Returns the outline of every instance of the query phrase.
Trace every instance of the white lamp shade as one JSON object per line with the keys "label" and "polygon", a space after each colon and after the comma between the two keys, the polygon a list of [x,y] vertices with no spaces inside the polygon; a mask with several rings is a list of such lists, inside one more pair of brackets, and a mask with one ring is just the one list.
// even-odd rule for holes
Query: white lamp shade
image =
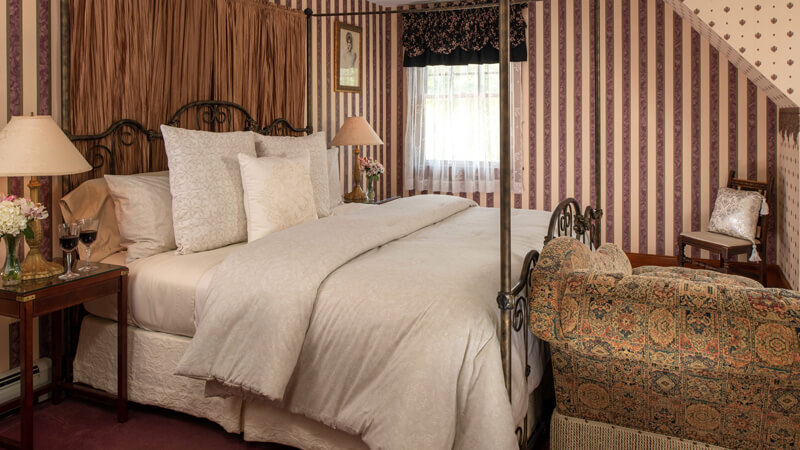
{"label": "white lamp shade", "polygon": [[14,116],[0,132],[0,176],[53,176],[66,175],[85,172],[93,169],[87,161],[50,116]]}
{"label": "white lamp shade", "polygon": [[369,124],[363,117],[348,117],[330,144],[330,146],[359,145],[383,145],[384,143]]}

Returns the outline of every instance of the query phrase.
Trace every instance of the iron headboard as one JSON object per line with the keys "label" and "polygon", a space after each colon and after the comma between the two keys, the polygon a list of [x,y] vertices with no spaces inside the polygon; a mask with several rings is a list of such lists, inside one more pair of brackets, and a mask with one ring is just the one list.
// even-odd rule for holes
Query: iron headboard
{"label": "iron headboard", "polygon": [[[120,119],[98,134],[76,135],[67,134],[83,154],[92,167],[88,178],[96,178],[108,174],[126,174],[147,172],[166,169],[166,158],[163,152],[163,139],[160,131],[146,128],[141,122],[131,119]],[[166,125],[214,132],[235,131],[251,131],[265,135],[311,134],[311,127],[297,128],[285,119],[279,118],[264,126],[258,123],[244,107],[233,102],[213,100],[204,100],[189,103],[182,106],[166,121]],[[85,174],[81,176],[63,176],[62,195],[66,195],[87,178]]]}
{"label": "iron headboard", "polygon": [[595,250],[600,246],[600,223],[603,213],[602,209],[597,209],[587,206],[582,214],[581,207],[577,200],[573,198],[567,198],[559,203],[552,213],[547,234],[544,241],[545,246],[551,240],[557,237],[566,236],[574,237],[590,247],[590,249]]}

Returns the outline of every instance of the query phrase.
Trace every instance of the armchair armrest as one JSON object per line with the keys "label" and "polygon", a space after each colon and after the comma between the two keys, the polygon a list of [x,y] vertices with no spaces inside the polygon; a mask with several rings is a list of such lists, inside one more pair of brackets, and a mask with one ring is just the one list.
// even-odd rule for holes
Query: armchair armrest
{"label": "armchair armrest", "polygon": [[800,293],[781,289],[747,288],[702,281],[580,271],[572,271],[565,279],[564,293],[558,305],[560,332],[554,339],[585,355],[633,360],[670,368],[679,368],[704,372],[729,372],[759,374],[783,379],[800,377],[800,351],[798,347],[800,324]]}

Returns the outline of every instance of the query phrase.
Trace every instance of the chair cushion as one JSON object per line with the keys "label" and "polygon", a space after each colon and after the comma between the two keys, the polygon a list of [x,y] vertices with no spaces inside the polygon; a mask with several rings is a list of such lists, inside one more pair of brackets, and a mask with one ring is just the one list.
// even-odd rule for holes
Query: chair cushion
{"label": "chair cushion", "polygon": [[642,266],[632,270],[634,275],[651,277],[665,279],[677,279],[689,281],[712,283],[728,286],[733,286],[751,288],[764,288],[761,284],[755,280],[741,276],[716,272],[709,270],[701,270],[682,267]]}
{"label": "chair cushion", "polygon": [[[748,240],[733,237],[723,234],[707,231],[698,231],[696,232],[685,232],[681,233],[681,236],[713,244],[730,248],[733,247],[748,246],[746,247],[752,246],[752,243]],[[756,246],[760,242],[755,239]]]}

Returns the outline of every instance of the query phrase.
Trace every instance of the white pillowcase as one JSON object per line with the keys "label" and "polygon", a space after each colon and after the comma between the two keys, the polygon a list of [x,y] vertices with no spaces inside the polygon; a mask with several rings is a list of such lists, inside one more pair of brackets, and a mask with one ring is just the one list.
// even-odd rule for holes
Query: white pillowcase
{"label": "white pillowcase", "polygon": [[176,245],[173,228],[172,209],[172,200],[169,181],[169,173],[165,171],[155,173],[132,175],[104,175],[113,202],[120,234],[121,245],[127,248],[126,263],[141,258],[176,249]]}
{"label": "white pillowcase", "polygon": [[175,239],[179,254],[186,254],[218,248],[247,240],[247,223],[244,209],[242,183],[237,154],[256,155],[252,132],[233,132],[223,133],[189,130],[161,125],[169,165]]}
{"label": "white pillowcase", "polygon": [[248,243],[270,234],[299,224],[318,219],[310,174],[310,162],[308,156],[255,158],[241,153],[238,157],[244,193],[244,207],[246,212]]}
{"label": "white pillowcase", "polygon": [[318,216],[325,217],[330,214],[330,196],[326,137],[324,133],[320,132],[307,136],[297,137],[275,136],[266,136],[253,132],[257,157],[291,156],[302,150],[307,151],[310,157],[310,178],[314,193],[314,199]]}
{"label": "white pillowcase", "polygon": [[329,194],[330,200],[329,205],[331,213],[334,208],[343,204],[343,199],[342,188],[340,180],[339,163],[339,148],[332,148],[327,150],[329,182]]}

